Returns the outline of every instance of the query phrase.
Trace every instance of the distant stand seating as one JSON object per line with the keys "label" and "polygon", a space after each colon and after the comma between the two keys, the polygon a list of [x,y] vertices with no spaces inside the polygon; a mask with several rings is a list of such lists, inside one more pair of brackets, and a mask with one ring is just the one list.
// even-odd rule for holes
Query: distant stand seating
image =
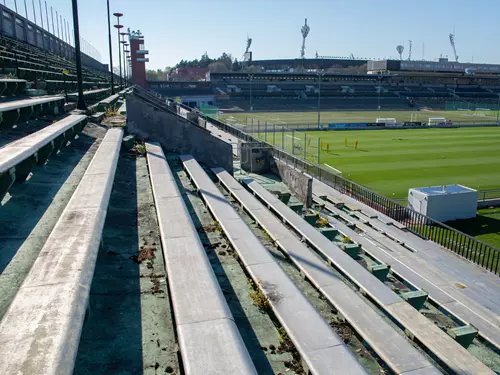
{"label": "distant stand seating", "polygon": [[[76,90],[76,67],[75,62],[39,48],[19,41],[0,34],[0,78],[8,78],[21,79],[33,82],[32,87],[41,90],[45,90],[50,94],[66,91]],[[99,89],[109,87],[109,74],[87,67],[83,67],[82,70],[84,85],[84,90]],[[14,95],[25,89],[25,85],[21,85],[22,90],[15,89],[11,91],[11,84],[8,88],[4,89],[1,95]]]}

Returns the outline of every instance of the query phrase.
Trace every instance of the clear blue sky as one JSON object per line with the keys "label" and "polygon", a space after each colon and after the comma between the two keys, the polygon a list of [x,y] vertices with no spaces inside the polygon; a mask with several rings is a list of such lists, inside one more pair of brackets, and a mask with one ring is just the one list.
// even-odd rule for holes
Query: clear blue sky
{"label": "clear blue sky", "polygon": [[[206,50],[210,57],[218,57],[224,51],[239,59],[244,51],[247,32],[253,40],[252,49],[254,59],[292,58],[299,57],[302,37],[300,30],[306,17],[311,28],[306,44],[306,57],[314,57],[316,52],[328,56],[346,56],[386,58],[397,56],[396,47],[400,43],[406,47],[403,55],[407,57],[409,38],[413,41],[412,59],[422,59],[422,43],[425,43],[425,59],[436,59],[440,54],[453,56],[447,35],[455,28],[457,52],[461,61],[492,63],[500,63],[500,50],[496,47],[500,37],[500,29],[497,25],[500,14],[500,0],[257,0],[110,0],[111,12],[123,12],[122,24],[134,30],[139,29],[145,36],[145,47],[150,51],[148,69],[156,69],[175,64],[181,59],[199,58]],[[101,52],[103,62],[109,62],[106,0],[79,0],[80,27],[82,36]],[[71,20],[71,0],[47,0],[47,6],[51,6],[67,19]],[[116,28],[112,32],[115,61],[116,66]],[[17,0],[19,12],[24,16],[24,0]],[[27,0],[29,20],[32,20],[32,0]],[[6,0],[8,6],[14,8],[14,0]],[[35,0],[37,19],[39,14],[38,0]]]}

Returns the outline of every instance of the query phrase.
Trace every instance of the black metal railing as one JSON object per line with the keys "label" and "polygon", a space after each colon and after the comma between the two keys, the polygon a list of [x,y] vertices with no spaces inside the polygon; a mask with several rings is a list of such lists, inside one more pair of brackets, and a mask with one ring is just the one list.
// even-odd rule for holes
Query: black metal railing
{"label": "black metal railing", "polygon": [[351,197],[385,215],[399,223],[403,224],[407,230],[426,240],[430,240],[497,275],[500,273],[500,250],[453,228],[445,224],[435,220],[414,210],[343,177],[321,168],[317,165],[304,160],[235,127],[199,113],[199,116],[218,128],[244,141],[258,143],[265,147],[273,150],[273,156],[318,179],[341,193]]}

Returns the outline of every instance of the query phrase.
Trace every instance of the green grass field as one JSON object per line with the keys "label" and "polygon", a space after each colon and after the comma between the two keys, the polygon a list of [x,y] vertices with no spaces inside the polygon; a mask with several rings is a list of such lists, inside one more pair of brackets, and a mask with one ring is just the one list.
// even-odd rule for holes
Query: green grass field
{"label": "green grass field", "polygon": [[[291,133],[260,133],[259,137],[279,146],[284,142],[286,149],[302,157],[306,156],[312,162],[317,163],[317,138],[330,145],[330,152],[321,150],[319,164],[326,164],[342,171],[343,176],[391,198],[402,198],[407,196],[408,188],[449,184],[460,184],[477,189],[500,188],[500,128],[477,127],[479,128],[425,129],[345,131],[324,131],[294,132],[293,139]],[[444,117],[453,121],[472,117],[460,111],[455,112],[378,111],[374,112],[322,112],[322,123],[333,122],[354,122],[373,121],[378,117],[393,117],[400,121],[418,121],[411,114],[417,114],[419,121],[427,121],[428,117]],[[260,119],[261,123],[304,123],[317,121],[317,112],[280,112],[258,113],[233,113],[224,115],[227,122],[245,124],[249,116]],[[354,149],[354,143],[357,139],[359,149]],[[478,120],[485,120],[485,116],[477,116]],[[343,144],[346,138],[348,142],[348,148]]]}
{"label": "green grass field", "polygon": [[[343,176],[386,196],[398,198],[407,196],[409,188],[449,184],[461,184],[476,189],[500,188],[500,128],[456,128],[454,129],[417,129],[395,130],[353,131],[324,131],[307,133],[308,137],[313,139],[306,152],[309,160],[317,154],[317,141],[315,137],[319,137],[322,142],[330,145],[330,151],[320,151],[320,165],[326,164],[342,171]],[[303,157],[305,132],[295,132],[295,153]],[[292,136],[285,134],[285,147],[291,150]],[[274,142],[280,147],[282,137],[276,136]],[[354,141],[358,141],[358,149],[354,148]],[[272,134],[268,132],[267,137],[269,142]],[[346,138],[348,145],[344,145]]]}
{"label": "green grass field", "polygon": [[[496,111],[488,111],[488,116],[482,115],[474,115],[475,112],[457,111],[359,111],[355,112],[321,112],[321,123],[325,124],[339,122],[375,122],[376,118],[395,118],[398,122],[413,121],[418,121],[427,122],[429,117],[442,117],[455,122],[487,122],[496,121]],[[311,112],[256,112],[228,113],[221,115],[221,118],[229,123],[236,123],[246,125],[252,124],[252,118],[255,125],[257,122],[280,125],[283,124],[317,124],[317,112]]]}

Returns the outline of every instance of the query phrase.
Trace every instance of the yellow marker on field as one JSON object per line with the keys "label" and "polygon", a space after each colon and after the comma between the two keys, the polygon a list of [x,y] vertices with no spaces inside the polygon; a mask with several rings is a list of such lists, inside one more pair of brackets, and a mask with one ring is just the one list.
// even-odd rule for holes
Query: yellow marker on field
{"label": "yellow marker on field", "polygon": [[330,147],[329,142],[326,147],[327,147],[327,152],[331,151],[330,150]]}
{"label": "yellow marker on field", "polygon": [[347,139],[346,137],[344,142],[345,146],[346,148],[348,143]]}
{"label": "yellow marker on field", "polygon": [[358,140],[356,140],[355,143],[355,149],[357,149],[358,145]]}

